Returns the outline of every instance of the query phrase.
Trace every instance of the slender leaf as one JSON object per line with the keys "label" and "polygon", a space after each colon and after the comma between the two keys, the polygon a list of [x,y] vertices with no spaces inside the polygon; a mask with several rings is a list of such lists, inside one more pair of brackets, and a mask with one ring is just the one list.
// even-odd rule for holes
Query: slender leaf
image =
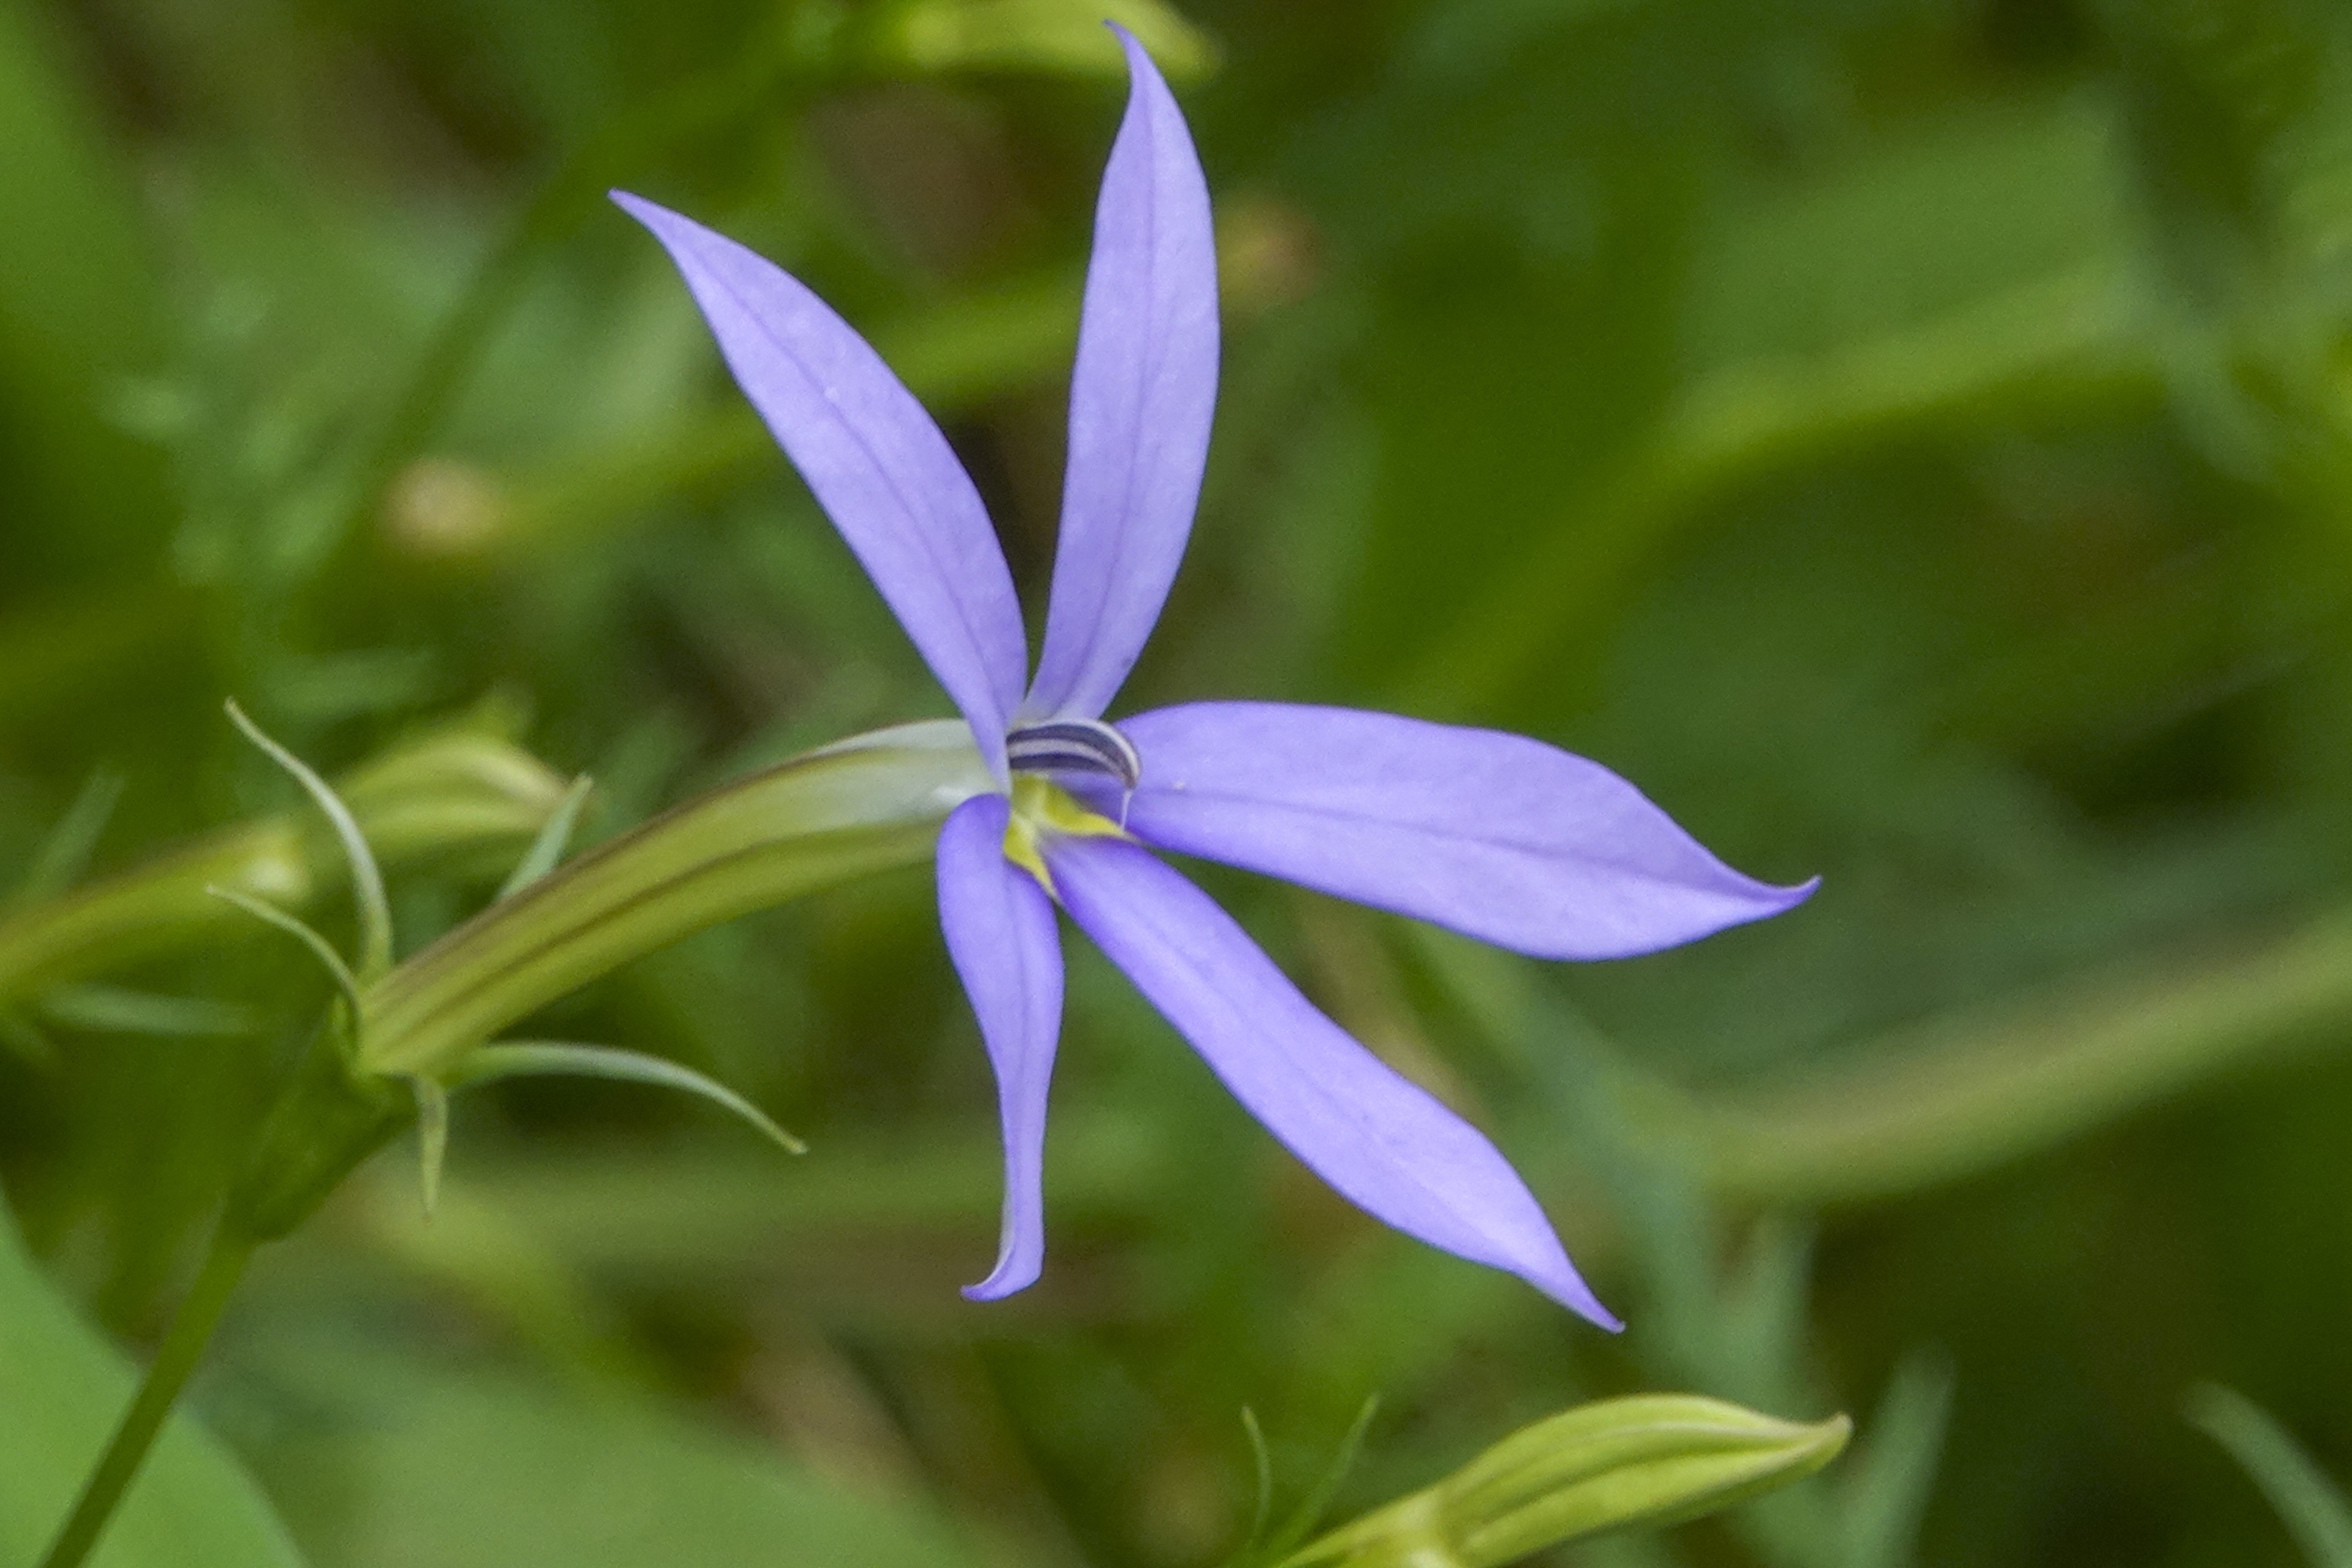
{"label": "slender leaf", "polygon": [[1939,1356],[1916,1352],[1898,1362],[1866,1431],[1866,1439],[1846,1479],[1843,1500],[1846,1568],[1901,1568],[1912,1562],[1919,1526],[1930,1497],[1951,1406],[1955,1378],[1950,1365]]}
{"label": "slender leaf", "polygon": [[121,799],[125,782],[123,774],[102,768],[93,773],[42,843],[14,896],[14,901],[29,904],[61,893],[78,882],[83,875],[99,839]]}
{"label": "slender leaf", "polygon": [[85,1031],[177,1037],[244,1036],[254,1032],[261,1020],[251,1009],[206,998],[163,995],[110,985],[79,984],[58,987],[43,995],[37,1012],[47,1021]]}

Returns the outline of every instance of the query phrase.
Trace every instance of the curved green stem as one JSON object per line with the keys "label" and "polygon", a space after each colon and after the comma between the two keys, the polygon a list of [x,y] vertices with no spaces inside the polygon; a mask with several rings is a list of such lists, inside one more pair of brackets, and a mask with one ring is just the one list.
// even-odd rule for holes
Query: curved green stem
{"label": "curved green stem", "polygon": [[123,1416],[68,1518],[41,1563],[40,1568],[77,1568],[89,1554],[125,1493],[200,1358],[256,1246],[256,1240],[235,1222],[225,1219],[215,1233],[203,1268],[163,1341],[132,1404]]}

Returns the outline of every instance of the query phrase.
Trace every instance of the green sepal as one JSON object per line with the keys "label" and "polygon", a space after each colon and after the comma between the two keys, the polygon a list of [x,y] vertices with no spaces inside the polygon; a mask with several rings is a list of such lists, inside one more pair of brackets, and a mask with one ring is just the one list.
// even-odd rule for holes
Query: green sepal
{"label": "green sepal", "polygon": [[410,1080],[417,1115],[420,1194],[424,1212],[428,1218],[436,1212],[448,1141],[448,1094],[443,1085],[429,1078],[418,1077]]}
{"label": "green sepal", "polygon": [[497,893],[499,900],[510,897],[543,878],[560,862],[593,786],[586,774],[574,779],[556,808]]}
{"label": "green sepal", "polygon": [[346,860],[352,880],[360,933],[358,975],[371,980],[391,969],[394,947],[388,900],[380,867],[352,812],[330,784],[296,755],[264,733],[232,700],[225,705],[228,716],[245,736],[303,787],[331,823]]}
{"label": "green sepal", "polygon": [[296,938],[317,958],[333,980],[352,1017],[357,1018],[361,1004],[361,993],[356,976],[339,952],[324,936],[296,915],[237,889],[217,886],[207,886],[205,893],[226,902],[258,920]]}
{"label": "green sepal", "polygon": [[677,1089],[709,1100],[744,1121],[789,1152],[804,1153],[807,1146],[784,1130],[746,1099],[719,1081],[669,1059],[621,1048],[561,1042],[502,1042],[478,1048],[464,1058],[448,1080],[453,1089],[511,1078],[537,1076],[578,1076]]}
{"label": "green sepal", "polygon": [[1287,1568],[1496,1568],[1559,1543],[1626,1527],[1662,1525],[1706,1514],[1819,1470],[1844,1448],[1852,1426],[1843,1415],[1813,1425],[1781,1421],[1730,1404],[1694,1395],[1652,1394],[1576,1406],[1507,1436],[1451,1476],[1332,1532],[1284,1562]]}
{"label": "green sepal", "polygon": [[1262,1426],[1253,1408],[1244,1404],[1239,1415],[1251,1452],[1255,1497],[1251,1527],[1241,1552],[1244,1560],[1265,1538],[1271,1521],[1274,1494],[1273,1458]]}

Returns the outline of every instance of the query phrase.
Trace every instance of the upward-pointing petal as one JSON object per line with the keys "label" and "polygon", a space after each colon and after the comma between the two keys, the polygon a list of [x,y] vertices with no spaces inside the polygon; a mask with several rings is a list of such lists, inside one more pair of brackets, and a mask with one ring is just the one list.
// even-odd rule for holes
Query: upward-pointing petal
{"label": "upward-pointing petal", "polygon": [[1060,897],[1071,915],[1201,1054],[1231,1090],[1267,1129],[1341,1194],[1385,1223],[1441,1248],[1512,1272],[1603,1328],[1621,1326],[1579,1277],[1536,1200],[1500,1153],[1475,1128],[1380,1060],[1312,1005],[1230,917],[1186,879],[1133,843],[1104,837],[1048,839],[1045,852]]}
{"label": "upward-pointing petal", "polygon": [[748,248],[666,208],[616,191],[612,199],[646,226],[669,252],[705,316],[734,375],[966,719],[992,773],[1005,774],[1003,737],[1021,693],[1027,658],[1013,584],[980,497],[936,424],[869,345],[804,285]]}
{"label": "upward-pointing petal", "polygon": [[1123,29],[1116,29],[1129,60],[1131,95],[1101,186],[1070,399],[1067,468],[1053,586],[1038,673],[1024,710],[1033,718],[1099,717],[1136,661],[1164,602],[1189,535],[1205,458],[1216,387],[1219,345],[1214,247],[1207,188],[1186,124],[1169,89],[1140,45]]}

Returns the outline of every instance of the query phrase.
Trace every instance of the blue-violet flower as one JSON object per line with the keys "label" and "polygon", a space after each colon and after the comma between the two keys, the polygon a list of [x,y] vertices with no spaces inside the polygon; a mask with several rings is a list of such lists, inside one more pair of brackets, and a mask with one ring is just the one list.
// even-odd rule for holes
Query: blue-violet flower
{"label": "blue-violet flower", "polygon": [[1811,889],[1763,885],[1724,866],[1628,784],[1597,764],[1525,737],[1349,710],[1260,702],[1197,702],[1103,721],[1160,611],[1190,531],[1209,438],[1220,348],[1215,267],[1208,192],[1184,120],[1147,53],[1122,30],[1133,86],[1100,191],[1071,393],[1066,489],[1043,652],[1033,681],[1013,581],[977,491],[933,421],[869,346],[806,287],[747,248],[638,196],[614,195],[668,248],[735,375],[961,712],[997,788],[954,806],[937,844],[939,900],[945,942],[977,1014],[1000,1089],[1006,1171],[1001,1255],[971,1298],[998,1299],[1034,1281],[1043,1262],[1041,1154],[1065,976],[1055,902],[1124,971],[1260,1121],[1337,1190],[1382,1221],[1439,1247],[1512,1272],[1599,1324],[1618,1325],[1577,1274],[1535,1197],[1486,1136],[1364,1048],[1313,1005],[1226,913],[1150,849],[1175,850],[1261,871],[1549,959],[1601,959],[1651,952],[1790,908]]}

